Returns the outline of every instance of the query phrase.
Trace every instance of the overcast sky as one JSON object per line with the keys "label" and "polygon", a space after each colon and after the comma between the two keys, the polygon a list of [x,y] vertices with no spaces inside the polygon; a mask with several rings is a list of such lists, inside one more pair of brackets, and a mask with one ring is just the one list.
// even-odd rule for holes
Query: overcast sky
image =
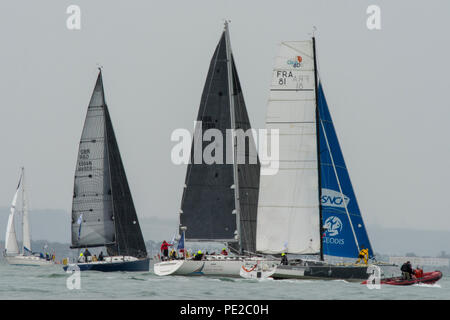
{"label": "overcast sky", "polygon": [[[274,59],[278,43],[284,40],[306,40],[315,25],[320,76],[363,216],[368,225],[439,230],[450,230],[450,202],[448,182],[450,178],[450,105],[448,93],[450,89],[450,1],[355,1],[299,1],[193,1],[14,1],[0,1],[0,151],[0,206],[9,206],[18,180],[20,166],[25,165],[31,209],[65,209],[69,217],[78,144],[85,116],[97,74],[97,63],[102,64],[106,97],[134,200],[139,216],[174,219],[179,209],[186,167],[172,164],[170,154],[174,143],[170,141],[171,132],[179,127],[192,130],[211,57],[222,32],[224,18],[230,19],[231,43],[251,123],[254,128],[263,128]],[[66,29],[67,7],[75,3],[81,7],[81,30]],[[381,30],[368,30],[366,9],[371,3],[381,7]]]}

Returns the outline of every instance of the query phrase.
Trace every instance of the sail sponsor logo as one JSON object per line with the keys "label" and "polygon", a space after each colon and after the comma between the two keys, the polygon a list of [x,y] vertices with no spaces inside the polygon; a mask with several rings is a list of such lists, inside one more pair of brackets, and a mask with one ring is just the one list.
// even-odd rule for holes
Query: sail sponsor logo
{"label": "sail sponsor logo", "polygon": [[343,238],[323,237],[323,243],[325,244],[340,245],[344,245],[345,242]]}
{"label": "sail sponsor logo", "polygon": [[329,236],[333,237],[338,235],[342,232],[343,226],[342,222],[338,217],[334,216],[331,216],[326,219],[324,224],[323,227],[325,230],[325,236]]}
{"label": "sail sponsor logo", "polygon": [[334,190],[322,188],[321,200],[321,204],[324,206],[328,206],[335,207],[344,208],[348,207],[348,204],[350,200],[350,198],[346,196],[342,193]]}
{"label": "sail sponsor logo", "polygon": [[296,56],[295,58],[287,60],[287,64],[295,68],[299,68],[301,66],[302,60],[303,60],[301,56]]}

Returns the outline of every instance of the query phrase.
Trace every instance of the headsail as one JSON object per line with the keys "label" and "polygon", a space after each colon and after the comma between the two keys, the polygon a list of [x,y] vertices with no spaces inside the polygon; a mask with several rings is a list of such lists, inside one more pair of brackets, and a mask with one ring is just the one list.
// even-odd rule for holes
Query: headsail
{"label": "headsail", "polygon": [[110,175],[112,192],[114,219],[115,223],[116,243],[107,247],[109,255],[123,255],[143,258],[147,257],[147,252],[143,236],[140,227],[129,186],[111,121],[108,109],[105,103],[106,128],[107,138],[108,160],[110,168]]}
{"label": "headsail", "polygon": [[278,56],[276,58],[266,118],[266,129],[279,129],[279,170],[277,174],[261,176],[258,210],[257,231],[257,251],[271,254],[284,252],[298,254],[319,254],[321,249],[319,200],[318,185],[318,168],[316,123],[315,74],[313,47],[312,41],[301,41],[297,42],[284,42],[280,44]]}
{"label": "headsail", "polygon": [[[229,42],[227,38],[227,29],[225,29],[217,46],[211,61],[200,104],[195,131],[201,133],[193,141],[191,151],[191,163],[188,165],[180,212],[180,226],[186,226],[186,240],[197,241],[219,241],[240,244],[242,250],[253,252],[255,248],[256,206],[256,199],[258,191],[259,162],[255,159],[254,164],[249,164],[249,156],[245,155],[247,161],[238,167],[227,163],[227,154],[234,154],[233,145],[227,135],[227,129],[240,128],[245,131],[250,128],[250,124],[243,97]],[[201,155],[211,142],[198,141],[208,129],[214,129],[221,133],[224,141],[214,141],[222,151],[221,163],[205,163],[203,158],[201,163],[196,163],[195,146],[201,150]],[[248,146],[255,149],[253,137],[249,137]],[[238,180],[235,185],[235,172]],[[198,127],[201,120],[203,127]],[[239,217],[239,226],[237,222]]]}
{"label": "headsail", "polygon": [[8,220],[5,239],[5,253],[9,255],[19,254],[19,250],[17,240],[15,229],[15,225],[14,221],[16,209],[16,205],[21,183],[22,176],[21,174],[13,199],[11,206],[10,213]]}
{"label": "headsail", "polygon": [[373,257],[373,252],[365,227],[344,159],[338,140],[321,84],[319,82],[318,95],[318,106],[320,121],[319,129],[320,151],[321,186],[322,190],[321,199],[323,226],[324,230],[323,239],[323,254],[342,257],[357,257],[359,251],[363,246],[369,250],[369,256]]}

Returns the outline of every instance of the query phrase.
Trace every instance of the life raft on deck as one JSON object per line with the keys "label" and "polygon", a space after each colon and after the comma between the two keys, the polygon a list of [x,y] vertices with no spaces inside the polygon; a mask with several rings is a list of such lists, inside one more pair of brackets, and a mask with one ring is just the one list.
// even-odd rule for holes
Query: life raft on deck
{"label": "life raft on deck", "polygon": [[[387,278],[383,279],[380,280],[380,284],[395,285],[411,285],[420,283],[425,284],[432,284],[436,282],[442,278],[442,272],[438,271],[434,271],[432,272],[427,272],[423,274],[423,277],[419,278],[415,278],[407,280],[400,277]],[[365,280],[365,281],[360,284],[367,284],[369,280]]]}

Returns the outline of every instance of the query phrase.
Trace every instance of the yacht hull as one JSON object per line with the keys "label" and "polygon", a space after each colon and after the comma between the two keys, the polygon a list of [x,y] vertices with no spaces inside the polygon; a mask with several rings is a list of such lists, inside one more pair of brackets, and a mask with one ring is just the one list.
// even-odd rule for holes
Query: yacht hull
{"label": "yacht hull", "polygon": [[194,260],[190,259],[182,260],[172,260],[159,262],[154,265],[154,273],[160,276],[176,275],[185,276],[202,276],[225,277],[240,277],[240,270],[245,263],[252,259],[256,262],[259,258],[239,257],[216,257],[209,257],[205,260]]}
{"label": "yacht hull", "polygon": [[[325,264],[323,265],[279,265],[276,269],[272,276],[273,279],[293,279],[316,280],[345,280],[351,282],[360,282],[369,278],[371,272],[370,272],[369,268],[371,265],[332,265]],[[395,270],[391,267],[398,268],[397,266],[385,265],[373,265],[371,266],[376,266],[380,268],[381,275],[386,274],[394,274]]]}
{"label": "yacht hull", "polygon": [[53,261],[49,261],[45,259],[39,258],[41,257],[31,256],[27,256],[20,255],[16,256],[6,256],[5,258],[8,263],[8,264],[12,265],[33,266],[43,266],[54,265]]}
{"label": "yacht hull", "polygon": [[149,270],[150,258],[144,258],[146,259],[126,260],[116,260],[102,261],[83,263],[69,264],[63,267],[64,271],[70,270],[74,270],[74,268],[78,267],[80,271],[90,271],[113,272],[121,271],[132,272],[148,272]]}

